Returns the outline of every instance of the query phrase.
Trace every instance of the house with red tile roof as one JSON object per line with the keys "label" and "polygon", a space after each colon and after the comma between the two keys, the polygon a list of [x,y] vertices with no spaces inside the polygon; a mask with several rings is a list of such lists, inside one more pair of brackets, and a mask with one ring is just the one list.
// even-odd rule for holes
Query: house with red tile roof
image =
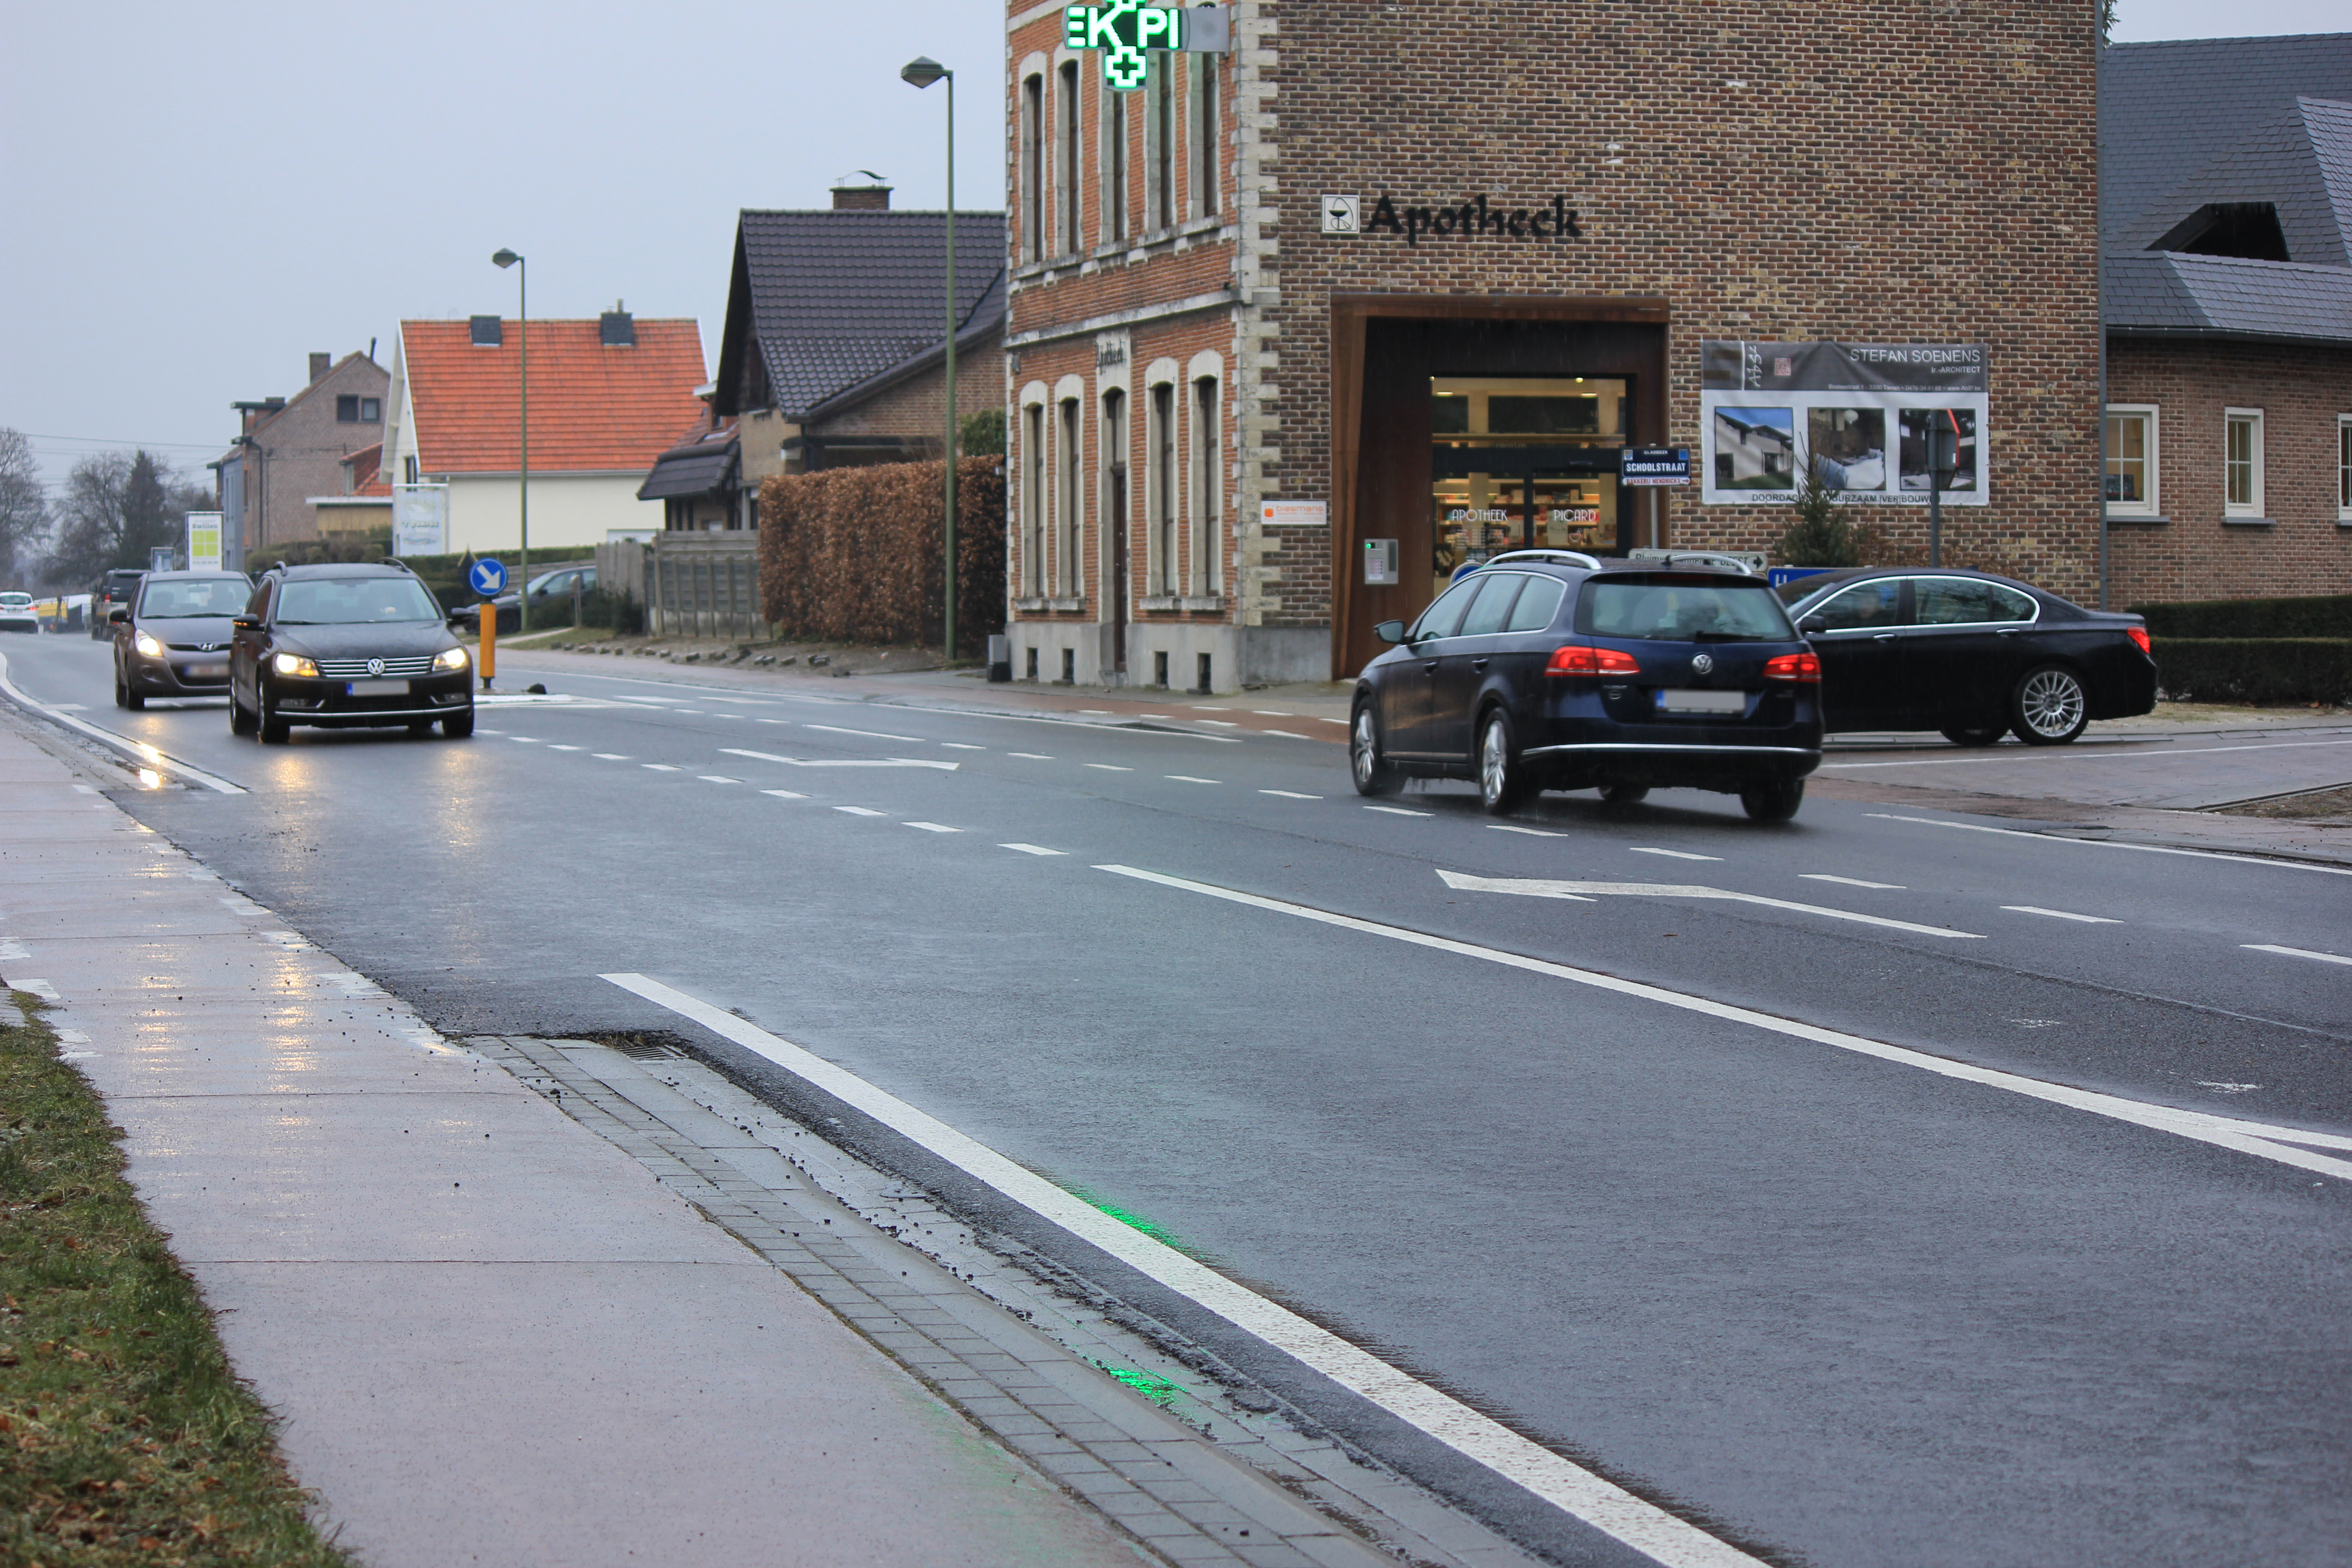
{"label": "house with red tile roof", "polygon": [[[529,321],[529,544],[532,552],[582,552],[617,534],[639,534],[663,528],[663,506],[636,495],[656,462],[705,411],[696,391],[708,381],[698,325],[691,319],[637,319],[618,308],[593,320]],[[520,545],[523,325],[511,319],[478,315],[467,321],[404,321],[395,339],[382,468],[390,484],[438,483],[447,485],[448,550],[512,554]]]}

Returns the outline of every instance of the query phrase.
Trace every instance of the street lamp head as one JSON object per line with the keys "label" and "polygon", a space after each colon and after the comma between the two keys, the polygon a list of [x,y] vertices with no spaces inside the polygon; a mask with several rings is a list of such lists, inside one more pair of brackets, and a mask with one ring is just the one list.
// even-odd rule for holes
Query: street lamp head
{"label": "street lamp head", "polygon": [[944,78],[951,77],[952,71],[927,57],[919,57],[903,68],[900,74],[903,80],[919,89],[925,89]]}
{"label": "street lamp head", "polygon": [[501,248],[494,254],[491,258],[495,265],[502,269],[507,269],[524,258],[517,253],[509,248]]}

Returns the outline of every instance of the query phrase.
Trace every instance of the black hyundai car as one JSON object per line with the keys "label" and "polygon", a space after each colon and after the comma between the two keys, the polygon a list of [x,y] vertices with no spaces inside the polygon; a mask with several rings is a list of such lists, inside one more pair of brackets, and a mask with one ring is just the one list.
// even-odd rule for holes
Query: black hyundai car
{"label": "black hyundai car", "polygon": [[2147,713],[2157,700],[2157,671],[2149,636],[2139,616],[2091,610],[2026,583],[1990,574],[1948,569],[1889,568],[1837,571],[1795,580],[1776,590],[1822,658],[1825,728],[1830,733],[1865,730],[1936,731],[1960,746],[1990,746],[2008,732],[2030,745],[2058,745],[2075,740],[2088,721]]}
{"label": "black hyundai car", "polygon": [[281,563],[263,574],[245,613],[236,618],[228,676],[232,733],[258,733],[265,742],[283,742],[295,724],[326,727],[402,726],[422,734],[437,721],[452,739],[470,735],[475,722],[470,656],[444,624],[439,605],[420,579],[400,563],[287,565]]}
{"label": "black hyundai car", "polygon": [[108,616],[115,637],[114,700],[120,708],[142,709],[149,698],[217,697],[227,691],[232,620],[245,609],[254,585],[242,573],[190,571],[146,574],[133,588],[129,605],[112,609]]}
{"label": "black hyundai car", "polygon": [[1776,823],[1794,816],[1821,755],[1820,663],[1763,579],[1730,571],[1605,563],[1573,552],[1537,551],[1503,554],[1452,585],[1412,623],[1383,622],[1376,632],[1393,645],[1359,676],[1351,721],[1351,764],[1357,790],[1370,796],[1393,793],[1407,777],[1474,779],[1487,811],[1505,814],[1533,791],[1596,788],[1611,802],[1638,802],[1652,787],[1691,787],[1738,795],[1751,818]]}

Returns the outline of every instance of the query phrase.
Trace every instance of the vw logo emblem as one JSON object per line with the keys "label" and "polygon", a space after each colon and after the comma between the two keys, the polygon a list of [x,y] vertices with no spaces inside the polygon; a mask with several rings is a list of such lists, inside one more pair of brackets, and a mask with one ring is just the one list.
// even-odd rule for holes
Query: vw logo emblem
{"label": "vw logo emblem", "polygon": [[1710,655],[1703,652],[1694,656],[1691,667],[1694,672],[1700,675],[1710,673],[1714,668],[1715,662]]}
{"label": "vw logo emblem", "polygon": [[367,662],[367,670],[373,676],[381,676],[384,670],[384,661],[380,658],[371,658]]}

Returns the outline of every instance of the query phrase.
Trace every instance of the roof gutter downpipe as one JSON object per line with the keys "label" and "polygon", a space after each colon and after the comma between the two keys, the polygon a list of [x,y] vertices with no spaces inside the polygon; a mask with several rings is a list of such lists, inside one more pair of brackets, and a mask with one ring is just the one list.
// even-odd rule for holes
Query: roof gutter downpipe
{"label": "roof gutter downpipe", "polygon": [[[2104,268],[2105,237],[2103,222],[2095,221],[2095,295],[2098,338],[2098,356],[2096,423],[2097,469],[2095,479],[2095,498],[2098,531],[2098,605],[2102,611],[2112,609],[2111,560],[2110,555],[2111,530],[2107,516],[2106,481],[2108,464],[2108,336],[2105,308]],[[2098,43],[2094,79],[2094,123],[2100,128],[2095,142],[2095,214],[2104,200],[2097,174],[2104,158],[2104,132],[2101,105],[2106,32],[2103,25]]]}

